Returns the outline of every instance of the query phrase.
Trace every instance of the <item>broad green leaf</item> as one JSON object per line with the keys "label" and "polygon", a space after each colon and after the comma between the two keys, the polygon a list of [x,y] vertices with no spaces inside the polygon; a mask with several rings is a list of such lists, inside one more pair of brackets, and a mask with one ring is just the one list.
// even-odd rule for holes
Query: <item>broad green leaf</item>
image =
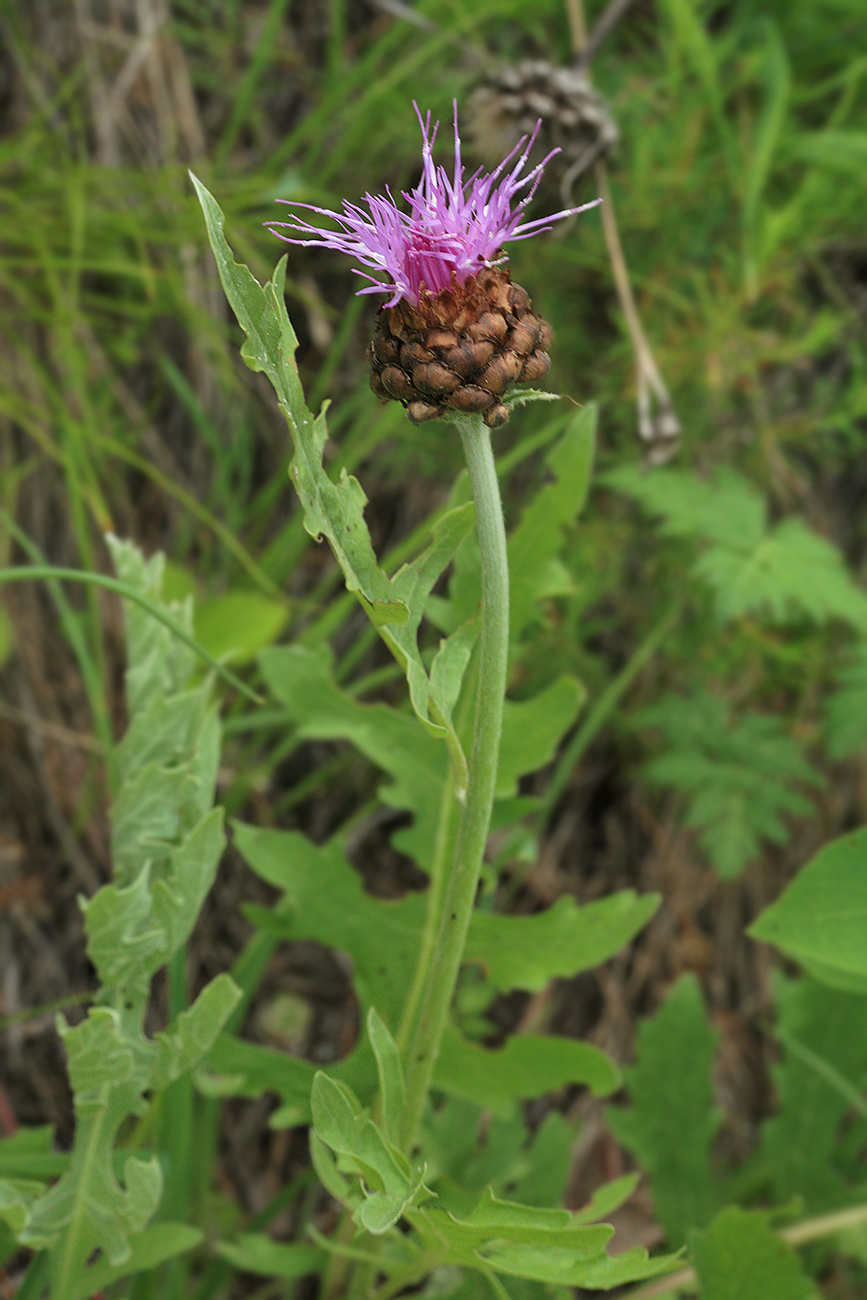
{"label": "broad green leaf", "polygon": [[589,1257],[599,1254],[614,1234],[614,1229],[606,1225],[590,1226],[583,1222],[577,1222],[571,1212],[565,1209],[531,1206],[497,1198],[490,1189],[485,1189],[473,1210],[468,1215],[450,1215],[462,1228],[467,1229],[465,1240],[479,1246],[498,1239],[512,1243],[552,1248],[561,1247],[573,1250],[577,1256]]}
{"label": "broad green leaf", "polygon": [[[316,1067],[308,1061],[271,1048],[247,1042],[224,1033],[220,1035],[207,1056],[208,1068],[232,1079],[232,1095],[258,1099],[264,1092],[273,1092],[280,1098],[286,1112],[285,1126],[294,1126],[308,1123],[310,1119],[310,1095]],[[371,1060],[370,1079],[371,1089],[376,1076]],[[353,1078],[353,1085],[361,1092],[360,1083]]]}
{"label": "broad green leaf", "polygon": [[580,907],[569,897],[560,898],[546,911],[527,916],[507,916],[478,911],[473,916],[464,960],[483,966],[488,982],[501,991],[519,989],[536,992],[542,990],[553,978],[566,978],[595,967],[615,954],[638,933],[658,908],[660,899],[656,894],[639,897],[628,890]]}
{"label": "broad green leaf", "polygon": [[618,1087],[621,1078],[613,1062],[597,1048],[568,1038],[533,1035],[515,1035],[500,1049],[486,1049],[464,1038],[453,1027],[446,1030],[434,1075],[435,1086],[447,1092],[488,1107],[495,1113],[507,1114],[512,1102],[539,1096],[569,1084],[585,1084],[595,1096],[608,1095]]}
{"label": "broad green leaf", "polygon": [[180,804],[193,796],[193,780],[187,771],[167,768],[156,761],[140,770],[123,785],[111,810],[112,830],[111,850],[114,875],[121,886],[130,883],[149,859],[161,860],[167,857],[180,830]]}
{"label": "broad green leaf", "polygon": [[860,981],[867,977],[867,895],[864,888],[867,875],[867,830],[862,829],[834,840],[824,848],[802,869],[776,902],[763,912],[747,931],[754,938],[772,943],[828,981],[835,982],[853,977]]}
{"label": "broad green leaf", "polygon": [[553,758],[559,742],[578,716],[586,698],[585,688],[575,679],[562,676],[531,699],[519,702],[505,701],[496,793],[497,798],[509,798],[517,793],[519,776],[538,770]]}
{"label": "broad green leaf", "polygon": [[[511,1195],[523,1203],[538,1206],[557,1206],[562,1204],[572,1165],[577,1132],[575,1125],[568,1122],[558,1110],[551,1110],[537,1129],[529,1147],[524,1144],[521,1154],[521,1165],[512,1179]],[[584,1218],[582,1211],[581,1221],[592,1221],[604,1216],[608,1211],[604,1208],[600,1214]]]}
{"label": "broad green leaf", "polygon": [[841,1162],[840,1127],[849,1112],[852,1098],[862,1094],[864,1071],[867,1061],[867,1037],[864,1033],[865,1003],[863,996],[842,992],[805,978],[789,981],[779,979],[776,984],[781,1059],[772,1069],[777,1099],[777,1113],[764,1123],[760,1150],[780,1203],[796,1195],[810,1212],[823,1213],[849,1203],[856,1197]]}
{"label": "broad green leaf", "polygon": [[451,1262],[477,1268],[491,1268],[512,1277],[536,1280],[559,1286],[607,1287],[653,1275],[671,1267],[671,1259],[649,1261],[645,1250],[631,1251],[612,1260],[604,1252],[615,1230],[607,1225],[587,1225],[565,1210],[533,1207],[497,1199],[488,1189],[470,1213],[445,1213],[435,1205],[413,1219],[423,1236],[433,1233],[441,1251],[446,1250]]}
{"label": "broad green leaf", "polygon": [[92,899],[81,901],[87,935],[88,954],[96,969],[102,985],[109,988],[147,986],[152,975],[164,962],[168,944],[167,932],[153,919],[149,871],[143,870],[126,888],[107,884]]}
{"label": "broad green leaf", "polygon": [[817,1294],[814,1284],[803,1272],[794,1250],[768,1227],[768,1214],[760,1211],[748,1211],[731,1205],[722,1211],[707,1230],[694,1233],[691,1240],[696,1270],[701,1286],[701,1300],[812,1300]]}
{"label": "broad green leaf", "polygon": [[[130,601],[124,603],[126,634],[127,668],[125,676],[126,689],[130,712],[133,716],[148,705],[155,696],[174,693],[183,690],[189,680],[195,665],[195,653],[146,610]],[[147,560],[132,543],[120,541],[109,534],[106,539],[118,576],[154,601],[160,602],[163,582],[164,558],[159,552]],[[181,605],[169,605],[168,609],[187,632],[192,633],[192,602],[188,600]]]}
{"label": "broad green leaf", "polygon": [[254,914],[260,922],[284,938],[311,939],[349,953],[353,963],[353,978],[365,1014],[371,1005],[391,1025],[397,1024],[414,968],[424,915],[425,897],[415,894],[396,902],[376,899],[364,890],[361,878],[348,862],[340,845],[334,842],[318,846],[299,833],[267,831],[239,824],[235,829],[235,844],[255,873],[285,892],[285,900],[293,909]]}
{"label": "broad green leaf", "polygon": [[403,1072],[399,1054],[395,1041],[375,1009],[371,1006],[367,1018],[367,1031],[376,1061],[379,1084],[383,1128],[386,1138],[397,1143],[403,1109],[405,1093]]}
{"label": "broad green leaf", "polygon": [[164,767],[171,767],[180,763],[189,755],[204,721],[208,705],[209,689],[204,685],[193,690],[169,696],[163,693],[157,694],[133,716],[131,723],[115,752],[119,773],[123,782],[127,782],[138,772],[154,763]]}
{"label": "broad green leaf", "polygon": [[130,1254],[123,1264],[113,1265],[103,1259],[88,1267],[83,1276],[74,1283],[70,1292],[70,1300],[88,1300],[123,1278],[138,1273],[150,1273],[165,1262],[193,1249],[201,1243],[204,1235],[200,1229],[181,1223],[160,1222],[150,1225],[137,1236],[132,1244]]}
{"label": "broad green leaf", "polygon": [[679,980],[654,1018],[644,1021],[639,1028],[637,1062],[626,1071],[626,1082],[632,1104],[629,1109],[608,1109],[605,1116],[613,1133],[635,1156],[648,1173],[657,1213],[675,1244],[683,1243],[690,1228],[708,1223],[716,1211],[717,1195],[710,1167],[710,1147],[720,1119],[714,1104],[712,1073],[717,1035],[710,1030],[696,979],[686,975]]}
{"label": "broad green leaf", "polygon": [[245,1233],[231,1241],[218,1244],[217,1252],[238,1270],[267,1277],[291,1280],[322,1271],[327,1259],[326,1253],[322,1248],[300,1244],[285,1244],[276,1242],[263,1233]]}
{"label": "broad green leaf", "polygon": [[227,659],[236,666],[248,663],[253,660],[258,652],[276,640],[288,621],[289,609],[286,603],[254,591],[236,590],[195,605],[194,628],[196,638],[215,660]]}
{"label": "broad green leaf", "polygon": [[347,739],[391,778],[380,790],[381,798],[390,805],[414,813],[414,827],[395,838],[395,843],[413,856],[424,870],[436,836],[441,788],[447,772],[443,748],[408,716],[384,704],[361,704],[335,684],[330,654],[324,646],[313,652],[297,645],[264,650],[259,661],[267,684],[297,726],[299,739]]}
{"label": "broad green leaf", "polygon": [[190,1008],[181,1013],[173,1030],[157,1036],[158,1051],[150,1081],[150,1088],[160,1091],[195,1066],[210,1049],[240,998],[240,991],[228,975],[220,974],[207,985]]}

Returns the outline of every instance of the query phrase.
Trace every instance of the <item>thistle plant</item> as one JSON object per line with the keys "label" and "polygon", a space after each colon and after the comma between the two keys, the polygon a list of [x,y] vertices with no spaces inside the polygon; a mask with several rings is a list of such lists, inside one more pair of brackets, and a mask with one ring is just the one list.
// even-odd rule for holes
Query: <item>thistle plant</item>
{"label": "thistle plant", "polygon": [[[437,864],[425,943],[401,1029],[401,1042],[405,1047],[406,1099],[400,1132],[404,1146],[412,1145],[438,1056],[459,971],[482,865],[494,799],[508,663],[509,633],[509,588],[506,533],[489,432],[510,419],[505,399],[514,386],[543,378],[550,366],[551,327],[534,312],[527,291],[511,281],[503,245],[549,231],[553,223],[596,206],[596,201],[530,221],[524,216],[555,149],[529,171],[528,160],[542,122],[520,140],[491,174],[478,170],[465,178],[455,100],[453,173],[433,161],[433,150],[439,127],[414,104],[422,135],[422,175],[416,188],[403,195],[406,211],[390,195],[365,195],[366,211],[345,201],[343,212],[296,203],[289,206],[317,214],[318,226],[294,212],[287,221],[266,224],[286,242],[340,251],[371,271],[352,268],[368,282],[358,293],[386,295],[370,350],[371,388],[381,400],[399,400],[415,425],[434,419],[451,420],[460,430],[472,490],[481,560],[481,600],[476,711],[466,786],[460,768],[444,820],[443,861]],[[331,220],[336,230],[321,225],[321,218]],[[459,821],[453,843],[451,821]]]}
{"label": "thistle plant", "polygon": [[[311,1152],[319,1180],[346,1209],[326,1277],[324,1295],[391,1296],[435,1273],[447,1295],[469,1269],[497,1296],[507,1296],[499,1274],[525,1279],[535,1297],[558,1295],[568,1286],[608,1287],[664,1271],[670,1263],[634,1249],[612,1259],[604,1248],[613,1230],[595,1222],[630,1195],[634,1178],[616,1179],[581,1214],[499,1199],[492,1189],[455,1192],[429,1125],[455,1122],[451,1105],[430,1112],[431,1093],[490,1101],[501,1078],[500,1106],[569,1078],[603,1094],[616,1086],[617,1073],[604,1055],[585,1045],[526,1035],[513,1059],[499,1063],[460,1034],[449,1014],[465,956],[494,971],[517,940],[520,968],[502,972],[503,987],[538,987],[554,973],[584,969],[620,948],[650,916],[658,901],[621,894],[592,920],[568,901],[552,923],[548,944],[518,923],[519,938],[480,924],[474,908],[498,784],[510,639],[508,542],[490,436],[516,405],[540,396],[525,386],[547,374],[552,333],[506,268],[505,243],[533,237],[594,204],[531,220],[525,215],[548,159],[527,167],[536,132],[521,140],[493,172],[465,174],[455,107],[453,170],[433,162],[438,126],[416,109],[422,133],[422,176],[400,204],[389,191],[335,211],[292,202],[288,220],[266,223],[282,240],[348,254],[366,283],[359,293],[384,295],[370,352],[372,390],[380,399],[400,401],[414,424],[440,419],[458,426],[473,497],[438,520],[429,549],[391,578],[378,566],[363,517],[364,493],[346,473],[333,483],[322,467],[326,415],[307,410],[293,356],[297,343],[284,304],[285,258],[264,288],[230,256],[217,203],[194,178],[225,290],[248,339],[241,353],[273,383],[293,434],[295,452],[290,471],[312,536],[327,537],[347,581],[407,676],[411,704],[425,734],[397,761],[367,735],[382,762],[397,762],[403,797],[416,816],[412,848],[431,880],[427,895],[400,904],[400,918],[359,895],[353,918],[343,917],[328,936],[354,958],[367,1035],[346,1061],[315,1075],[305,1063],[281,1061],[287,1120],[312,1119]],[[419,648],[418,633],[432,587],[475,528],[480,564],[480,609],[443,637],[432,660]],[[297,837],[240,828],[236,842],[253,869],[286,889],[300,918],[312,873],[292,865],[312,852]],[[292,711],[320,690],[327,667],[291,647],[263,653],[261,666],[269,686]],[[563,442],[563,461],[577,473],[568,514],[581,506],[592,454],[593,411],[574,419]],[[339,849],[317,852],[322,890],[346,871]],[[212,1058],[218,1069],[232,1070],[250,1045],[226,1046]],[[554,737],[579,706],[571,685],[552,727]],[[556,514],[540,522],[555,550],[562,536]],[[321,935],[315,920],[289,922],[293,934]],[[395,737],[406,718],[390,713],[377,719]],[[521,740],[513,737],[515,771],[528,770]],[[474,708],[473,735],[465,747],[465,720]],[[441,772],[441,794],[430,787]]]}
{"label": "thistle plant", "polygon": [[438,127],[414,105],[422,133],[422,175],[417,188],[403,195],[408,211],[402,211],[389,192],[384,196],[365,195],[368,213],[347,202],[342,213],[299,203],[289,205],[330,219],[339,229],[317,227],[295,213],[288,221],[266,223],[280,238],[308,247],[321,247],[345,253],[376,273],[353,269],[370,282],[359,294],[386,293],[371,350],[371,387],[379,398],[401,400],[414,424],[458,414],[481,414],[487,427],[496,428],[508,421],[509,411],[501,398],[516,384],[536,381],[548,374],[551,329],[533,310],[527,292],[510,281],[503,245],[549,231],[552,223],[595,207],[599,200],[530,221],[524,218],[548,162],[560,150],[554,149],[530,171],[525,170],[541,124],[519,141],[492,174],[478,171],[464,178],[456,100],[454,104],[454,162],[452,176],[432,159]]}

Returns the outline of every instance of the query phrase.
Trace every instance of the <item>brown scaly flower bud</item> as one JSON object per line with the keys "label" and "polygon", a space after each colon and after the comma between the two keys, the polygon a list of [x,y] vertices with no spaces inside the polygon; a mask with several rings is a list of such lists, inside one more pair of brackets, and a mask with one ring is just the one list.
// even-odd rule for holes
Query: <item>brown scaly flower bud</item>
{"label": "brown scaly flower bud", "polygon": [[[423,138],[423,172],[418,187],[404,195],[410,210],[401,212],[392,196],[365,195],[369,216],[356,205],[345,203],[343,213],[317,208],[309,209],[338,223],[336,232],[313,224],[294,214],[288,223],[266,223],[286,242],[345,251],[377,274],[357,272],[372,283],[358,292],[391,294],[380,311],[371,353],[371,388],[381,399],[402,401],[413,423],[463,414],[479,414],[490,428],[500,427],[509,417],[503,398],[514,385],[541,379],[549,369],[550,326],[533,312],[527,291],[510,281],[501,247],[509,240],[527,239],[550,228],[550,223],[593,207],[600,200],[530,221],[524,215],[551,154],[522,176],[541,124],[523,138],[490,174],[478,171],[465,180],[454,102],[454,176],[432,162],[432,154],[438,123],[431,130],[431,114],[424,120],[416,107]],[[294,236],[283,235],[276,227],[292,229]],[[519,154],[510,171],[506,167]]]}
{"label": "brown scaly flower bud", "polygon": [[456,413],[480,413],[490,428],[500,427],[508,420],[508,411],[501,399],[511,387],[543,378],[551,363],[547,350],[553,336],[549,325],[534,312],[525,289],[513,284],[506,268],[495,266],[434,296],[422,291],[415,306],[405,298],[391,308],[380,308],[371,351],[371,388],[378,397],[403,401],[410,421],[418,423]]}

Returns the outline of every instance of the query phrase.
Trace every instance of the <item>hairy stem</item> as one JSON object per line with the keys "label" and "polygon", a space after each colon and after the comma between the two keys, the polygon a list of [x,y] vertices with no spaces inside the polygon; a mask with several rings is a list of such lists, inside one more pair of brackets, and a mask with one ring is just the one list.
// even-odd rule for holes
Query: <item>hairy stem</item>
{"label": "hairy stem", "polygon": [[411,1148],[432,1080],[456,985],[477,890],[491,816],[498,763],[508,656],[508,572],[504,521],[489,431],[478,416],[456,419],[460,431],[476,509],[476,522],[481,558],[482,592],[481,630],[478,653],[478,691],[466,797],[460,817],[451,872],[436,897],[439,913],[421,1000],[405,1058],[406,1102],[401,1131],[403,1149]]}

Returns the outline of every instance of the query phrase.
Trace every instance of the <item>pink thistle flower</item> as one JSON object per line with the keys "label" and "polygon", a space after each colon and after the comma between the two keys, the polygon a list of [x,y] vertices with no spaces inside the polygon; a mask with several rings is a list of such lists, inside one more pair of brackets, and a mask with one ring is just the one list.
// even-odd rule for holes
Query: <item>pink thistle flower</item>
{"label": "pink thistle flower", "polygon": [[319,247],[346,253],[374,274],[353,267],[354,272],[370,282],[358,294],[381,293],[391,295],[385,306],[391,308],[403,299],[415,307],[424,293],[434,296],[507,259],[501,250],[506,242],[527,239],[551,229],[553,223],[597,206],[601,199],[545,217],[525,221],[525,212],[537,189],[545,166],[559,150],[554,148],[537,166],[524,174],[530,152],[542,123],[540,119],[530,137],[524,136],[491,174],[480,169],[465,178],[458,127],[457,104],[454,100],[454,169],[452,177],[432,156],[439,123],[432,125],[430,111],[424,119],[414,103],[422,133],[422,176],[415,190],[401,193],[410,211],[401,211],[388,188],[385,195],[364,195],[368,211],[344,200],[342,213],[308,204],[277,200],[332,220],[338,228],[333,231],[293,213],[288,221],[265,223],[280,239],[306,247]]}

